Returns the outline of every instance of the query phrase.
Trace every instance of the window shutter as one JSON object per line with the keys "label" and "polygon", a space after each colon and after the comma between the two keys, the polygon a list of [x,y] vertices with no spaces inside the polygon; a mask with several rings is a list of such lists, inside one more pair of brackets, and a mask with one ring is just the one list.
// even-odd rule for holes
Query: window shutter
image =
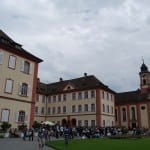
{"label": "window shutter", "polygon": [[21,63],[21,71],[24,72],[24,60],[22,60]]}
{"label": "window shutter", "polygon": [[32,74],[33,64],[34,63],[30,63],[29,74]]}
{"label": "window shutter", "polygon": [[15,121],[18,122],[19,114],[19,113],[18,111],[15,115]]}
{"label": "window shutter", "polygon": [[24,122],[27,123],[28,121],[28,112],[25,112],[25,118]]}
{"label": "window shutter", "polygon": [[2,64],[3,58],[3,52],[1,50],[0,55],[0,64]]}
{"label": "window shutter", "polygon": [[30,95],[30,93],[31,87],[32,86],[28,85],[27,94],[28,98]]}
{"label": "window shutter", "polygon": [[19,86],[19,95],[21,95],[22,85],[22,83],[20,83]]}

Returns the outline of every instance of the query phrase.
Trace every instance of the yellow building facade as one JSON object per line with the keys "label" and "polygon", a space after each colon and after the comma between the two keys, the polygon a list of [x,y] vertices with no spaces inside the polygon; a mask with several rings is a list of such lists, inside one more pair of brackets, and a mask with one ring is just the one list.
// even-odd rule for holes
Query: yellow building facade
{"label": "yellow building facade", "polygon": [[41,122],[46,120],[51,121],[60,125],[79,126],[97,126],[101,127],[110,126],[114,126],[115,124],[114,114],[115,92],[99,81],[96,77],[92,75],[88,76],[86,73],[84,76],[79,78],[68,80],[63,81],[61,78],[60,81],[55,83],[45,84],[38,81],[38,85],[37,92],[35,107],[35,121]]}
{"label": "yellow building facade", "polygon": [[38,67],[38,63],[42,62],[42,60],[23,49],[21,45],[15,42],[10,38],[1,30],[0,31],[0,114],[1,112],[0,119],[0,123],[5,122],[9,122],[12,126],[12,128],[17,128],[18,126],[19,125],[24,124],[28,126],[29,127],[31,127],[34,119],[35,96],[36,92]]}

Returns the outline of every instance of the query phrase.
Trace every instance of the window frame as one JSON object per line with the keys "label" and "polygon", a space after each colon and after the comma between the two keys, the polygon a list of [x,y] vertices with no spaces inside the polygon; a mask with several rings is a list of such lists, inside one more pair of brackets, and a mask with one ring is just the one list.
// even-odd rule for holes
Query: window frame
{"label": "window frame", "polygon": [[88,112],[88,104],[84,104],[84,111],[87,112]]}
{"label": "window frame", "polygon": [[27,60],[22,60],[21,69],[22,72],[26,74],[31,74],[32,69],[31,66],[31,62]]}
{"label": "window frame", "polygon": [[[6,79],[5,84],[5,93],[12,94],[13,88],[14,80],[10,79]],[[8,81],[11,81],[11,85],[7,85],[9,84]],[[7,87],[10,86],[12,87]],[[9,88],[11,89],[6,89]]]}
{"label": "window frame", "polygon": [[[25,111],[21,110],[20,112],[19,110],[18,118],[18,122],[22,123],[26,122],[25,121],[26,114]],[[22,113],[22,114],[21,115],[21,113]]]}
{"label": "window frame", "polygon": [[20,85],[19,94],[20,96],[27,97],[29,96],[29,85],[27,83],[23,83]]}
{"label": "window frame", "polygon": [[0,65],[4,64],[3,63],[3,51],[0,51]]}
{"label": "window frame", "polygon": [[[0,120],[1,118],[0,122],[9,122],[10,113],[10,109],[4,108],[2,108],[1,111],[1,115]],[[4,117],[2,116],[4,115],[3,112],[4,111],[8,111],[7,119],[3,120]]]}
{"label": "window frame", "polygon": [[94,103],[92,103],[91,106],[91,112],[95,112],[95,108],[96,108]]}
{"label": "window frame", "polygon": [[[12,55],[10,55],[9,58],[8,64],[8,68],[13,69],[17,68],[16,67],[16,58],[17,60],[16,56]],[[14,61],[13,59],[14,57]]]}

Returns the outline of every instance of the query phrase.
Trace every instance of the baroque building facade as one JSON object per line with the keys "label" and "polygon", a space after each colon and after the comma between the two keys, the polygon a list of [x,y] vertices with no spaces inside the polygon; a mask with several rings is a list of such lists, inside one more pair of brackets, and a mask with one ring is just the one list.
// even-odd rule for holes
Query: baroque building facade
{"label": "baroque building facade", "polygon": [[0,124],[3,122],[8,122],[12,124],[12,128],[17,128],[18,125],[25,124],[30,128],[35,120],[39,122],[48,120],[61,125],[78,126],[96,126],[100,127],[117,126],[124,126],[130,128],[140,127],[141,128],[150,128],[150,72],[144,62],[141,66],[139,75],[140,79],[140,87],[138,90],[126,92],[117,93],[104,84],[93,75],[87,75],[85,72],[84,76],[78,78],[67,80],[63,80],[62,78],[57,82],[46,84],[37,79],[38,65],[42,60],[23,49],[22,46],[14,41],[0,29]]}
{"label": "baroque building facade", "polygon": [[39,122],[46,120],[47,120],[51,121],[60,125],[79,126],[97,126],[101,127],[110,126],[114,126],[115,124],[114,107],[115,109],[115,92],[105,85],[94,76],[92,75],[88,75],[85,73],[83,77],[73,79],[69,80],[63,80],[61,77],[59,82],[52,83],[48,84],[41,83],[38,79],[37,95],[36,99],[35,112],[35,120]]}
{"label": "baroque building facade", "polygon": [[143,128],[150,128],[150,73],[147,66],[146,66],[144,62],[143,63],[141,66],[141,69],[139,74],[140,80],[140,89],[139,89],[135,91],[131,91],[127,92],[117,93],[116,97],[116,101],[115,106],[116,106],[115,110],[115,114],[116,126],[124,126],[130,128],[134,128],[138,127]]}
{"label": "baroque building facade", "polygon": [[12,128],[18,128],[18,125],[25,124],[29,127],[31,127],[33,123],[34,119],[35,98],[36,94],[37,81],[38,65],[42,60],[23,49],[21,45],[12,40],[12,39],[1,30],[0,31],[0,124],[3,122],[9,122],[12,126]]}

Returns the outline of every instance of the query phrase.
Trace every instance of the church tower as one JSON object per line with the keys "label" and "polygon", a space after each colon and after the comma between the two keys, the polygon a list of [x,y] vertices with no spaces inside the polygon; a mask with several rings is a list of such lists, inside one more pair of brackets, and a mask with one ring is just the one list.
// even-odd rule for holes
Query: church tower
{"label": "church tower", "polygon": [[143,60],[143,64],[141,66],[141,70],[139,74],[140,76],[140,85],[141,93],[145,93],[150,90],[150,73],[147,66],[145,64]]}

